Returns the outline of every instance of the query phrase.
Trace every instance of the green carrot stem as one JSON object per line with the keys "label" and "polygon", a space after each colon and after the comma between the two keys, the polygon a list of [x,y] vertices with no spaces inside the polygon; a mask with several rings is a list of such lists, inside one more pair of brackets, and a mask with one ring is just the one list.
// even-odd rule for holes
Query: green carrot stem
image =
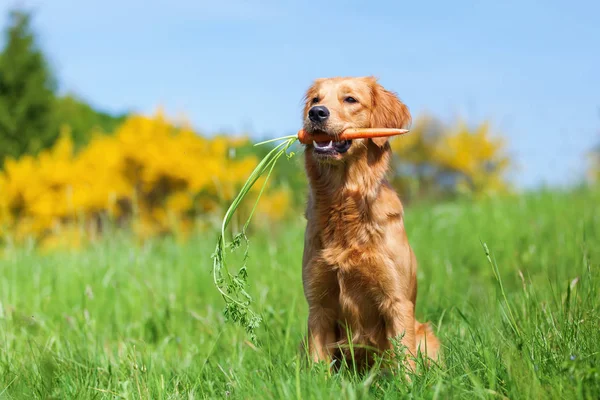
{"label": "green carrot stem", "polygon": [[[237,247],[242,237],[246,243],[246,256],[248,249],[248,241],[245,235],[247,229],[276,164],[279,159],[298,139],[296,135],[291,135],[258,143],[254,146],[284,140],[273,148],[257,165],[226,212],[221,227],[221,231],[213,257],[213,282],[226,302],[225,315],[242,325],[250,335],[251,339],[255,340],[254,330],[258,327],[261,318],[249,308],[251,298],[244,288],[246,275],[245,268],[245,261],[237,276],[231,275],[225,262],[225,249],[227,245],[225,232],[235,212],[239,207],[244,198],[259,178],[267,171],[267,175],[251,211],[242,229],[241,233],[235,236],[232,245]],[[288,157],[294,154],[292,152]],[[244,299],[240,299],[242,295]]]}

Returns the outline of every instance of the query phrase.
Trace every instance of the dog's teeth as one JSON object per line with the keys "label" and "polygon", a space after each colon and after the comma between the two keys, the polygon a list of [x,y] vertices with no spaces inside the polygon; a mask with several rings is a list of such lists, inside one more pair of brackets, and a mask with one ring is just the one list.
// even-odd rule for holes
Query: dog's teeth
{"label": "dog's teeth", "polygon": [[330,148],[333,144],[333,141],[331,140],[328,145]]}
{"label": "dog's teeth", "polygon": [[313,139],[313,144],[315,147],[319,147],[316,141],[314,140]]}

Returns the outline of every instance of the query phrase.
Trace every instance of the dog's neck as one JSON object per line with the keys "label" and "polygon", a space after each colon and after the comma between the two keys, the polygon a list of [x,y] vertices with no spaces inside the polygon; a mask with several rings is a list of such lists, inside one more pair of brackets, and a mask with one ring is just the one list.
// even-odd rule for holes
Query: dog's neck
{"label": "dog's neck", "polygon": [[[345,248],[353,244],[362,246],[381,234],[381,218],[387,218],[389,213],[380,207],[385,207],[386,201],[376,202],[383,192],[382,187],[387,184],[385,177],[389,164],[390,154],[389,144],[380,149],[370,142],[367,153],[343,163],[329,165],[316,162],[311,154],[306,154],[306,166],[310,189],[309,199],[306,212],[307,218],[312,224],[316,224],[320,245],[327,248],[340,246]],[[333,264],[338,261],[330,260]]]}
{"label": "dog's neck", "polygon": [[[306,168],[312,197],[315,205],[319,204],[320,208],[325,207],[337,208],[342,204],[347,204],[350,197],[354,203],[363,203],[367,206],[376,199],[380,189],[385,180],[385,176],[389,166],[391,152],[388,143],[382,149],[369,142],[366,154],[346,162],[334,164],[319,163],[312,158],[312,154],[306,154]],[[329,212],[326,210],[318,210],[322,212]]]}

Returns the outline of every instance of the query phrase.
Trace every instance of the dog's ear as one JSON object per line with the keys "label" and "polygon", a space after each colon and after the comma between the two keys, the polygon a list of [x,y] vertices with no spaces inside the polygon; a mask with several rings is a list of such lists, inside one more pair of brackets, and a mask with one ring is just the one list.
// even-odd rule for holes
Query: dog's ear
{"label": "dog's ear", "polygon": [[[407,106],[399,100],[396,94],[387,90],[380,85],[376,80],[372,79],[372,101],[371,128],[392,128],[405,129],[409,127],[412,119],[411,115]],[[388,142],[388,138],[373,138],[372,141],[381,148]]]}

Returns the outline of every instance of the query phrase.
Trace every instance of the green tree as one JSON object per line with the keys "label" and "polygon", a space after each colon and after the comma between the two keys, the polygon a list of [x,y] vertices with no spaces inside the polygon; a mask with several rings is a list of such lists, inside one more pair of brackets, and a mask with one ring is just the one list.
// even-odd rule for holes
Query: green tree
{"label": "green tree", "polygon": [[8,25],[4,32],[5,45],[0,54],[0,166],[4,164],[4,160],[7,156],[18,157],[26,153],[35,153],[53,144],[58,135],[58,130],[54,121],[53,111],[56,86],[54,78],[44,55],[36,43],[36,39],[31,27],[31,14],[21,10],[13,10],[9,12]]}
{"label": "green tree", "polygon": [[54,108],[56,122],[58,127],[65,126],[69,127],[71,136],[77,148],[80,148],[88,143],[95,132],[107,134],[112,133],[124,122],[128,115],[127,113],[115,115],[94,109],[94,108],[74,94],[69,93],[56,99]]}

